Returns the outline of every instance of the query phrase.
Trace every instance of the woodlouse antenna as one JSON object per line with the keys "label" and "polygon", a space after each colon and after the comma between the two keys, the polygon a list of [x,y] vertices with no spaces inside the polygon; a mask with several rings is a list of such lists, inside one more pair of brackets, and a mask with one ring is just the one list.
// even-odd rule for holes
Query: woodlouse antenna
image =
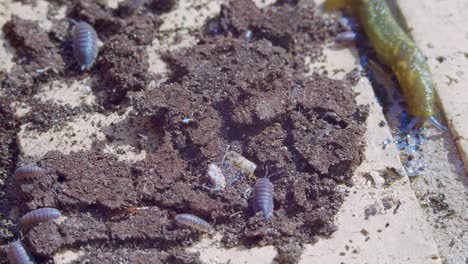
{"label": "woodlouse antenna", "polygon": [[280,174],[284,172],[284,169],[278,171],[271,174],[267,174],[269,173],[269,168],[270,167],[266,166],[265,169],[266,172],[264,178],[268,178],[268,179],[273,176]]}
{"label": "woodlouse antenna", "polygon": [[65,18],[66,21],[70,23],[74,26],[79,23],[75,20],[71,18]]}
{"label": "woodlouse antenna", "polygon": [[444,132],[447,132],[448,130],[448,128],[440,123],[434,116],[431,116],[429,119],[430,123],[440,130]]}
{"label": "woodlouse antenna", "polygon": [[223,163],[227,155],[230,148],[230,145],[227,145],[224,155],[221,161],[221,163]]}
{"label": "woodlouse antenna", "polygon": [[412,130],[417,124],[421,122],[421,118],[416,116],[416,117],[413,118],[408,125],[404,128],[403,132],[407,133],[408,132]]}

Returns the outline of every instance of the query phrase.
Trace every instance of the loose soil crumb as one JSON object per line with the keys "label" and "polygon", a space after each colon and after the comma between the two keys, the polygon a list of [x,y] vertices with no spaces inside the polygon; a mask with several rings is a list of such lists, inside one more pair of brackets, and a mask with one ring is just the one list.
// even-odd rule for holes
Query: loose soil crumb
{"label": "loose soil crumb", "polygon": [[[351,184],[351,175],[363,158],[363,138],[367,109],[356,106],[351,80],[335,81],[317,74],[305,78],[304,56],[318,57],[324,41],[339,28],[333,23],[327,23],[315,13],[313,0],[281,1],[262,10],[257,8],[250,0],[234,1],[222,6],[220,16],[207,23],[205,34],[196,46],[173,54],[162,54],[171,71],[168,81],[153,89],[146,89],[150,81],[156,78],[148,73],[146,46],[151,44],[162,22],[147,5],[128,17],[106,6],[103,1],[86,0],[69,3],[68,17],[92,23],[105,44],[91,72],[79,73],[74,65],[70,47],[59,48],[66,30],[62,27],[42,33],[35,23],[14,18],[4,29],[17,52],[27,54],[31,59],[11,70],[2,86],[15,91],[13,100],[27,103],[36,92],[37,83],[58,79],[66,82],[89,75],[101,108],[87,108],[77,112],[114,111],[128,105],[133,108],[128,126],[139,120],[149,121],[160,136],[152,148],[142,146],[147,152],[146,159],[135,163],[124,162],[103,152],[105,142],[96,141],[91,150],[63,155],[58,152],[50,152],[40,160],[21,160],[22,163],[34,162],[47,170],[45,177],[28,182],[7,182],[5,189],[8,203],[0,209],[13,223],[27,211],[42,207],[57,207],[68,218],[60,224],[52,222],[41,224],[24,233],[25,244],[39,262],[50,262],[53,255],[64,249],[80,249],[86,252],[76,262],[111,263],[118,261],[136,263],[199,263],[197,255],[184,252],[185,248],[198,241],[201,234],[192,230],[175,226],[173,219],[175,214],[190,213],[214,223],[214,228],[223,235],[222,241],[226,247],[272,245],[279,247],[281,263],[297,263],[303,243],[313,243],[321,236],[329,236],[337,229],[332,220],[343,203],[343,194],[337,189],[340,184]],[[232,173],[224,191],[212,191],[206,173],[209,163],[222,163],[227,147],[257,164],[256,177],[269,176],[274,185],[274,215],[266,222],[249,207],[254,178]],[[2,97],[1,109],[12,123],[1,127],[2,153],[2,162],[8,166],[3,175],[10,174],[18,156],[13,138],[20,123],[31,122],[46,130],[51,128],[58,106],[51,105],[52,111],[34,101],[30,105],[38,118],[26,117],[18,120],[12,115],[6,100]],[[44,79],[34,72],[38,66],[43,67],[51,58],[60,63],[51,64],[59,68]],[[35,30],[40,46],[21,38],[25,32]],[[246,46],[242,33],[251,29],[254,37]],[[137,132],[130,141],[143,141]],[[51,54],[37,52],[46,46]],[[18,78],[26,73],[27,79]]]}

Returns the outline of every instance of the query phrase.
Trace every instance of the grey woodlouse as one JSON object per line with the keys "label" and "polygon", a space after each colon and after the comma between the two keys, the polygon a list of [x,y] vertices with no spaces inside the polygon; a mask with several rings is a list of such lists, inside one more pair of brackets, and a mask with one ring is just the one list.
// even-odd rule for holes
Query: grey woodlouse
{"label": "grey woodlouse", "polygon": [[28,179],[34,178],[38,176],[44,172],[44,171],[45,170],[40,167],[33,165],[29,165],[27,166],[23,166],[18,168],[14,171],[14,175],[15,179],[19,180]]}
{"label": "grey woodlouse", "polygon": [[255,185],[253,191],[252,206],[255,213],[262,211],[264,220],[268,220],[268,218],[272,215],[274,206],[273,195],[274,195],[273,190],[273,185],[271,181],[267,178],[260,178]]}
{"label": "grey woodlouse", "polygon": [[6,250],[7,257],[10,263],[15,264],[33,264],[34,262],[30,256],[29,256],[24,247],[20,241],[16,241],[7,245]]}
{"label": "grey woodlouse", "polygon": [[74,24],[72,30],[73,46],[73,50],[75,58],[79,64],[82,71],[90,68],[93,64],[98,54],[98,50],[100,45],[100,41],[98,37],[96,32],[92,26],[85,22],[77,22],[71,19],[67,19]]}
{"label": "grey woodlouse", "polygon": [[41,208],[29,212],[20,218],[19,223],[20,227],[24,229],[24,228],[28,228],[42,222],[46,222],[47,221],[56,219],[60,217],[62,213],[58,210],[54,208]]}
{"label": "grey woodlouse", "polygon": [[192,228],[203,232],[212,233],[214,232],[214,229],[209,223],[202,219],[196,216],[189,214],[177,214],[175,217],[175,221],[179,224],[190,227]]}

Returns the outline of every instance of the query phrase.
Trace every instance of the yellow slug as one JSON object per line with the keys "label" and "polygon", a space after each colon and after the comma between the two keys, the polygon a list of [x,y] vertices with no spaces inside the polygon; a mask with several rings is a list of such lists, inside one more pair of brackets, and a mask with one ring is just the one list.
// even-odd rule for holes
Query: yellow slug
{"label": "yellow slug", "polygon": [[351,7],[354,13],[357,15],[366,35],[374,49],[379,59],[385,64],[390,67],[397,78],[400,86],[403,98],[407,102],[409,113],[414,117],[408,126],[409,130],[418,123],[428,120],[435,126],[444,131],[447,129],[434,118],[435,99],[434,86],[426,59],[420,50],[405,31],[402,29],[393,16],[390,9],[385,0],[327,0],[324,7],[328,10],[336,10],[345,7]]}

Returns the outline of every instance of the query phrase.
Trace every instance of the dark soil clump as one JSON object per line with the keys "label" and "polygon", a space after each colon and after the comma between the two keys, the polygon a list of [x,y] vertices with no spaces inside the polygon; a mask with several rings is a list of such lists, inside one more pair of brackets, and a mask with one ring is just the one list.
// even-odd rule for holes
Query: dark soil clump
{"label": "dark soil clump", "polygon": [[[44,207],[57,207],[67,218],[61,223],[44,223],[24,232],[24,243],[39,261],[50,262],[52,255],[63,249],[81,249],[86,253],[76,262],[109,263],[124,260],[133,263],[200,263],[197,254],[185,253],[184,249],[199,240],[200,232],[174,225],[175,214],[189,213],[215,224],[214,228],[223,235],[222,242],[226,247],[268,245],[275,245],[279,250],[281,263],[297,263],[303,243],[315,243],[319,236],[329,236],[337,229],[332,220],[343,203],[343,195],[338,188],[340,184],[351,184],[351,175],[363,157],[363,138],[367,109],[356,106],[351,82],[332,80],[317,74],[306,77],[305,55],[314,58],[320,54],[323,43],[339,26],[326,22],[315,12],[313,0],[285,1],[260,10],[249,0],[235,1],[223,6],[220,15],[207,24],[207,32],[196,46],[173,54],[162,54],[171,71],[168,80],[154,89],[145,89],[155,77],[148,73],[149,63],[145,51],[157,34],[161,21],[157,16],[144,10],[128,16],[110,9],[99,1],[73,1],[69,8],[69,17],[93,23],[105,44],[93,68],[89,73],[97,87],[93,87],[105,111],[113,111],[124,106],[132,106],[131,120],[118,125],[132,126],[140,121],[149,123],[157,137],[151,137],[151,144],[142,140],[142,135],[134,135],[134,140],[147,154],[143,161],[132,163],[121,161],[103,151],[105,142],[97,141],[91,150],[64,155],[58,152],[51,152],[36,162],[47,171],[44,177],[30,181],[8,183],[5,191],[15,194],[15,203],[7,214],[12,220],[32,209]],[[268,221],[264,221],[261,213],[255,214],[250,207],[251,192],[256,178],[266,176],[274,183],[274,213]],[[219,164],[228,179],[225,190],[212,190],[206,170],[211,163]],[[255,176],[239,169],[226,155],[227,149],[237,152],[257,165]],[[16,133],[16,123],[0,127],[0,138],[6,142]],[[16,165],[15,145],[10,141],[10,148],[1,149],[13,160],[0,160],[11,168]],[[70,79],[75,76],[72,69],[64,65],[54,78]],[[33,95],[36,78],[19,81]],[[53,116],[53,111],[36,110],[43,120]],[[246,30],[253,31],[253,38],[247,42],[243,37]],[[57,40],[62,33],[57,32],[42,37]],[[15,47],[30,47],[22,41]],[[18,22],[14,22],[8,28],[15,29]],[[42,57],[32,60],[40,63]],[[9,73],[7,83],[13,80]],[[106,140],[114,140],[111,134]],[[91,112],[99,109],[86,109]]]}

